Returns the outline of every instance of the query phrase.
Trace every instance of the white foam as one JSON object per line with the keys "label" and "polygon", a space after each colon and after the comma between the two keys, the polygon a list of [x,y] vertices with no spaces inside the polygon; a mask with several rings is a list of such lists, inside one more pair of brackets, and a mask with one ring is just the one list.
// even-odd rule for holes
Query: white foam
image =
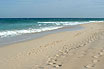
{"label": "white foam", "polygon": [[[49,23],[56,24],[54,25],[59,27],[46,27],[38,29],[31,29],[31,28],[23,30],[15,30],[9,31],[11,30],[7,31],[4,31],[0,32],[0,36],[1,38],[5,37],[10,36],[20,35],[28,33],[33,33],[45,31],[58,29],[68,25],[76,25],[89,23],[100,22],[104,22],[104,21],[89,21],[85,22],[37,22],[40,23],[45,23],[43,24]],[[38,25],[41,26],[41,24]]]}
{"label": "white foam", "polygon": [[44,24],[48,23],[52,23],[58,25],[64,25],[62,26],[69,25],[76,25],[89,23],[100,22],[104,22],[104,21],[88,21],[84,22],[37,22],[40,23],[46,23]]}
{"label": "white foam", "polygon": [[90,23],[94,22],[92,23],[97,22],[104,22],[104,21],[89,21]]}
{"label": "white foam", "polygon": [[88,23],[90,22],[37,22],[40,23],[52,23],[58,25],[75,25]]}
{"label": "white foam", "polygon": [[39,29],[31,29],[23,30],[19,30],[7,31],[0,32],[0,37],[2,38],[10,36],[20,35],[28,33],[33,33],[45,31],[58,29],[61,28],[62,28],[62,26],[60,27],[47,27]]}

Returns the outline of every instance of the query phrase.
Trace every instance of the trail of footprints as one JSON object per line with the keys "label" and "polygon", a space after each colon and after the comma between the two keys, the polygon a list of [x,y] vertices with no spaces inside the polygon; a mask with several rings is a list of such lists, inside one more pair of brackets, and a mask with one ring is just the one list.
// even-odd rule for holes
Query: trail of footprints
{"label": "trail of footprints", "polygon": [[94,56],[91,57],[93,58],[92,62],[87,65],[84,66],[84,68],[89,69],[95,67],[96,63],[100,62],[99,58],[103,56],[104,54],[104,47],[101,51],[100,49],[100,52],[97,52],[99,53]]}
{"label": "trail of footprints", "polygon": [[[77,49],[81,47],[83,47],[87,45],[87,44],[96,40],[102,35],[102,33],[98,35],[98,33],[95,33],[86,40],[84,41],[86,42],[82,41],[78,42],[81,43],[79,45],[75,44],[70,44],[70,46],[68,45],[64,45],[62,50],[59,50],[59,53],[52,57],[49,57],[47,61],[45,66],[41,67],[36,68],[38,69],[50,69],[50,67],[54,67],[51,69],[57,69],[61,67],[63,63],[63,62],[58,61],[58,59],[59,59],[71,54],[70,51]],[[95,66],[96,63],[100,61],[100,60],[97,59],[102,56],[104,52],[104,49],[102,49],[98,54],[98,55],[93,56],[94,60],[93,58],[92,63],[85,66],[83,67],[87,69],[88,69]],[[71,46],[73,48],[68,48]]]}

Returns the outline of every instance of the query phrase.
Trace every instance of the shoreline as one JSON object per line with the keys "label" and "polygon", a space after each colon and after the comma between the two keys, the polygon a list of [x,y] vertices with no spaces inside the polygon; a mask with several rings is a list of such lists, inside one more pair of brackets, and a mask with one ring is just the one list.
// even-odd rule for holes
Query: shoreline
{"label": "shoreline", "polygon": [[[68,26],[61,28],[53,30],[40,32],[38,33],[32,33],[20,35],[14,36],[12,37],[0,38],[0,47],[1,47],[14,44],[17,43],[26,42],[24,41],[29,41],[43,37],[48,35],[57,33],[61,32],[70,31],[75,31],[83,29],[83,27],[79,25],[71,25],[73,26]],[[5,43],[6,42],[8,43]]]}
{"label": "shoreline", "polygon": [[31,40],[30,41],[26,41],[18,43],[15,43],[11,45],[3,46],[5,47],[0,47],[0,69],[87,69],[85,68],[90,69],[88,68],[95,69],[103,69],[104,67],[103,63],[104,63],[104,28],[104,24],[103,22],[99,23],[101,22],[97,23],[93,23],[85,24],[80,25],[85,28],[80,30],[74,31],[66,31],[50,34],[40,38]]}

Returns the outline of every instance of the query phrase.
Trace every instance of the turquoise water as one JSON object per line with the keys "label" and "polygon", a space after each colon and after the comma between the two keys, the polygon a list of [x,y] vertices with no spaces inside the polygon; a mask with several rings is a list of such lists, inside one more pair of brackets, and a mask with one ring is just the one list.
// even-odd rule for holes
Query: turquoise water
{"label": "turquoise water", "polygon": [[96,22],[100,22],[104,21],[104,18],[0,18],[0,38],[9,37],[15,36],[17,35],[21,35],[29,33],[33,33],[45,31],[57,29],[67,26],[82,24]]}

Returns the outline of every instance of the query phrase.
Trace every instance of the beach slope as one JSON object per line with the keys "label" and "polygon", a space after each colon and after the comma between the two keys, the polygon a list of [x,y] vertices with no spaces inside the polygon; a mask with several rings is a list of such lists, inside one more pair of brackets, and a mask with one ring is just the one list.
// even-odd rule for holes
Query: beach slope
{"label": "beach slope", "polygon": [[101,22],[97,23],[93,23],[85,24],[80,25],[85,28],[80,30],[74,31],[70,31],[62,32],[54,34],[50,34],[46,36],[36,39],[28,41],[17,43],[10,45],[2,47],[0,47],[0,69],[104,69],[104,49],[104,24],[103,22],[99,23]]}

